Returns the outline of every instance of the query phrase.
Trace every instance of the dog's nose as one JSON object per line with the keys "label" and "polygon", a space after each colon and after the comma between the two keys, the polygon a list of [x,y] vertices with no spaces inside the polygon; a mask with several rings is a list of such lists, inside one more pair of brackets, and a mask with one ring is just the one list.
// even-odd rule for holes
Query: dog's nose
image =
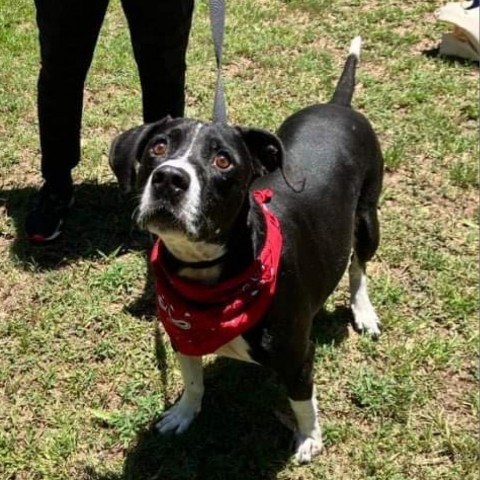
{"label": "dog's nose", "polygon": [[172,195],[177,196],[187,191],[190,184],[190,176],[185,170],[171,166],[164,166],[155,171],[152,176],[152,185],[159,194],[164,195]]}

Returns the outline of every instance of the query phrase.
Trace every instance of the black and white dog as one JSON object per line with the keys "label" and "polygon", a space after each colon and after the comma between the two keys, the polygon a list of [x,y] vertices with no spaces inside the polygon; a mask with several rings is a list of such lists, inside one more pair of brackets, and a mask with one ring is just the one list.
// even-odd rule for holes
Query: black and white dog
{"label": "black and white dog", "polygon": [[[264,365],[276,371],[285,385],[297,423],[296,456],[300,462],[308,462],[322,447],[312,376],[314,347],[309,337],[313,320],[348,268],[353,315],[356,329],[373,336],[380,335],[380,324],[367,294],[366,262],[375,254],[379,241],[377,206],[382,184],[383,160],[377,137],[367,119],[350,107],[361,43],[358,36],[352,43],[342,76],[330,103],[310,106],[287,118],[276,135],[260,129],[231,126],[182,118],[163,120],[131,129],[117,137],[112,145],[110,162],[122,188],[127,192],[137,185],[142,195],[136,212],[139,225],[161,239],[163,282],[175,293],[176,284],[199,289],[202,293],[193,303],[201,305],[204,293],[240,276],[257,261],[257,266],[270,233],[266,214],[272,217],[281,237],[280,259],[271,270],[276,289],[270,290],[260,318],[251,327],[214,349],[214,353]],[[183,432],[200,411],[203,393],[202,356],[182,353],[183,349],[176,348],[184,383],[184,392],[178,403],[165,413],[157,425],[159,432]],[[190,315],[184,311],[183,320],[169,326],[187,331],[195,323],[184,321]],[[159,293],[159,301],[164,313],[173,307]],[[254,192],[269,192],[262,201],[254,200]],[[215,340],[213,331],[206,341]]]}

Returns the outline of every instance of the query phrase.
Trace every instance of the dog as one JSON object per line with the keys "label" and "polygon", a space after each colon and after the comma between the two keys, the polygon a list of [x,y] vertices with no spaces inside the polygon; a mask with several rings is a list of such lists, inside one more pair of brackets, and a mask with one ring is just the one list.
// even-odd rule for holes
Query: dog
{"label": "dog", "polygon": [[123,191],[139,188],[139,204],[136,210],[138,225],[159,238],[151,256],[156,277],[159,315],[170,337],[180,365],[184,386],[180,400],[162,416],[156,427],[160,433],[185,431],[200,410],[203,395],[202,354],[213,353],[259,364],[274,370],[284,384],[296,420],[295,455],[300,463],[308,462],[323,448],[312,376],[314,349],[310,336],[313,320],[348,268],[352,310],[356,329],[374,337],[380,335],[381,326],[367,293],[366,263],[373,257],[379,243],[378,201],[382,186],[383,160],[377,136],[367,119],[351,107],[361,40],[359,36],[352,41],[343,72],[330,102],[307,107],[287,118],[276,134],[260,129],[168,117],[157,122],[132,128],[117,137],[111,146],[110,163]]}

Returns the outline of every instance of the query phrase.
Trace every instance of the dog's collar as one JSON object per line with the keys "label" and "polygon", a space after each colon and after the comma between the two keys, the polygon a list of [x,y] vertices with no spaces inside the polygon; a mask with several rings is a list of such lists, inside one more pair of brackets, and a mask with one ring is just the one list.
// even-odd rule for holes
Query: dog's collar
{"label": "dog's collar", "polygon": [[242,273],[215,286],[200,284],[169,273],[164,266],[164,249],[160,239],[155,243],[151,256],[151,260],[156,281],[156,292],[159,317],[175,348],[183,354],[196,356],[212,353],[256,324],[265,314],[273,298],[276,288],[282,245],[282,235],[279,221],[266,205],[272,197],[271,189],[253,191],[253,199],[261,209],[266,231],[264,244],[258,256]]}

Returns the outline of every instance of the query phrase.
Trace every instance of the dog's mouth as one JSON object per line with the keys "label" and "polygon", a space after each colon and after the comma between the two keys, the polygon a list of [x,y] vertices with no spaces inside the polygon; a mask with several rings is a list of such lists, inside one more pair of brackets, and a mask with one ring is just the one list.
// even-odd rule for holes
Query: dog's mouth
{"label": "dog's mouth", "polygon": [[140,206],[136,212],[136,221],[140,228],[151,231],[153,227],[156,230],[182,230],[183,223],[180,219],[177,211],[178,209],[167,202],[160,200],[148,204],[147,206]]}
{"label": "dog's mouth", "polygon": [[198,235],[198,227],[195,221],[192,219],[181,205],[172,205],[171,202],[163,200],[157,200],[146,205],[138,207],[136,211],[136,221],[140,228],[160,236],[165,232],[176,232],[184,234],[188,238],[192,240],[196,240]]}

